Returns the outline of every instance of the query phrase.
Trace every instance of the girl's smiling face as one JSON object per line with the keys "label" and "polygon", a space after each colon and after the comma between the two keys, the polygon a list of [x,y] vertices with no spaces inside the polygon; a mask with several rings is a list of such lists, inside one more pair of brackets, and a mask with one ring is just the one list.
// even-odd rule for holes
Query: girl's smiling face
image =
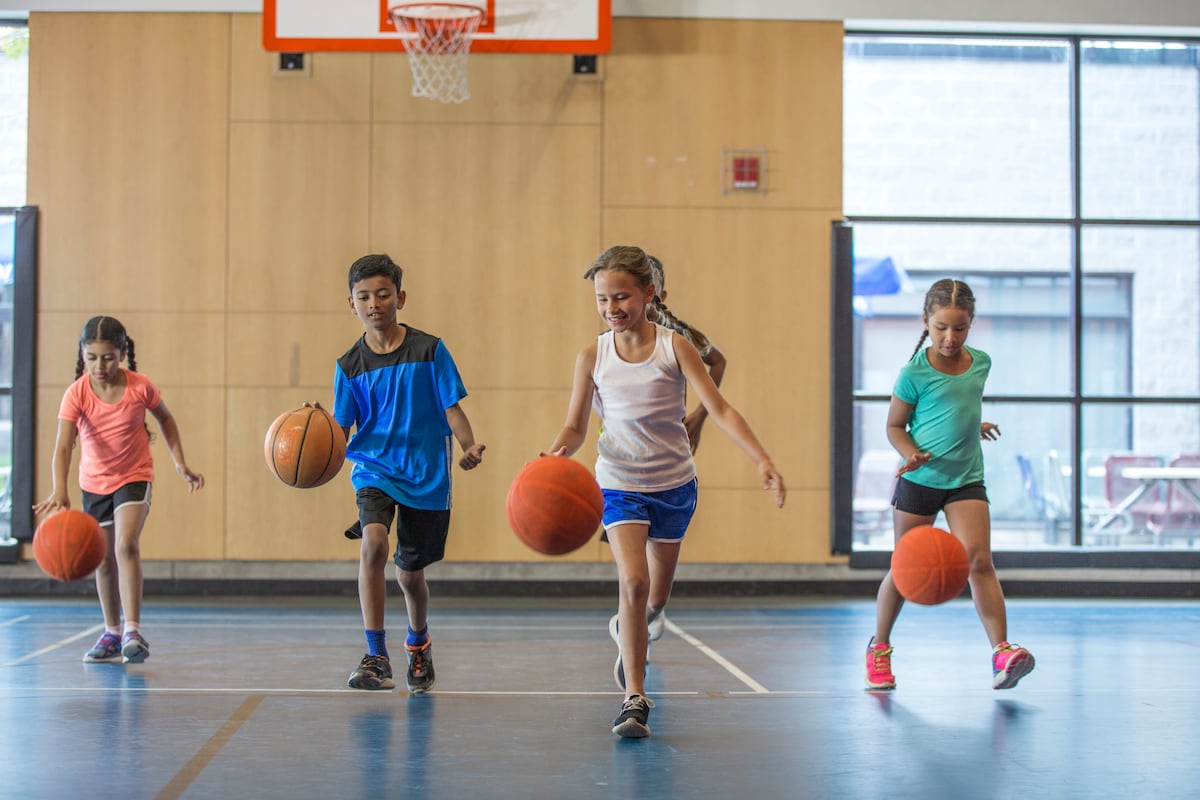
{"label": "girl's smiling face", "polygon": [[646,322],[647,309],[655,294],[653,286],[640,287],[632,274],[619,270],[605,269],[597,272],[593,277],[598,311],[610,329],[616,332],[627,331],[640,322]]}

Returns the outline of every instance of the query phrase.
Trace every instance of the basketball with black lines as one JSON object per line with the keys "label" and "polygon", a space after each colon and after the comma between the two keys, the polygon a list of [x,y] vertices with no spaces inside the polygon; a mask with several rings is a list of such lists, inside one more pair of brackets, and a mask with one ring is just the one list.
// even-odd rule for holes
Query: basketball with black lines
{"label": "basketball with black lines", "polygon": [[544,455],[525,465],[512,482],[506,501],[507,516],[510,526],[519,539],[535,551],[547,555],[562,555],[579,549],[593,536],[601,522],[603,510],[603,495],[594,477],[587,467],[568,457]]}
{"label": "basketball with black lines", "polygon": [[970,569],[968,554],[959,540],[948,531],[929,525],[923,525],[911,529],[902,535],[895,546],[891,561],[891,572],[894,584],[903,597],[918,604],[937,605],[959,596],[966,587]]}
{"label": "basketball with black lines", "polygon": [[339,472],[345,460],[346,440],[342,429],[327,411],[318,407],[305,406],[285,412],[275,419],[267,431],[264,446],[264,455],[269,469],[285,484],[291,487],[304,489],[318,487],[328,482]]}
{"label": "basketball with black lines", "polygon": [[59,581],[74,581],[87,577],[100,566],[106,551],[106,538],[97,520],[83,511],[72,509],[64,509],[51,514],[38,525],[32,543],[32,549],[35,561],[47,575]]}

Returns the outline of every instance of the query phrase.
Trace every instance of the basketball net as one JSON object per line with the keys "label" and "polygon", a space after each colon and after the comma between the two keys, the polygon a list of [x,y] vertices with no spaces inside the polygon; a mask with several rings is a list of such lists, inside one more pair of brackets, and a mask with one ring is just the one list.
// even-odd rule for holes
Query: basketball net
{"label": "basketball net", "polygon": [[389,13],[401,37],[408,56],[413,77],[412,96],[435,99],[445,103],[461,103],[470,97],[467,79],[467,60],[472,39],[484,16],[482,8],[456,3],[412,3],[390,7]]}

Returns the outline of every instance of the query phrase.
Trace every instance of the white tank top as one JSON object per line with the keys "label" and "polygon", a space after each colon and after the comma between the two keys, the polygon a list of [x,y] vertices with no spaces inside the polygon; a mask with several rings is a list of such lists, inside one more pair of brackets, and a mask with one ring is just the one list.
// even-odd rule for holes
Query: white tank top
{"label": "white tank top", "polygon": [[689,483],[696,475],[686,429],[684,425],[686,381],[677,362],[672,344],[672,330],[655,324],[656,341],[651,357],[640,363],[625,363],[616,352],[612,330],[599,336],[595,366],[592,375],[596,388],[593,395],[593,408],[601,420],[601,434],[598,442],[597,479],[602,488],[628,491],[651,492],[674,489]]}

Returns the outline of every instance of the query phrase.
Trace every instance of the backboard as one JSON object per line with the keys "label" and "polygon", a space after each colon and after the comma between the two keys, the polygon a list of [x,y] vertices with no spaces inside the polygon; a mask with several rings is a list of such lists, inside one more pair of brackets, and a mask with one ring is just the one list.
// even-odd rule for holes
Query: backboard
{"label": "backboard", "polygon": [[[498,52],[600,54],[608,52],[611,42],[611,0],[455,0],[484,10],[483,23],[472,37],[471,52]],[[403,43],[389,15],[388,8],[407,0],[263,0],[263,45],[266,50],[280,52],[310,52],[343,51],[375,52],[404,51]]]}

